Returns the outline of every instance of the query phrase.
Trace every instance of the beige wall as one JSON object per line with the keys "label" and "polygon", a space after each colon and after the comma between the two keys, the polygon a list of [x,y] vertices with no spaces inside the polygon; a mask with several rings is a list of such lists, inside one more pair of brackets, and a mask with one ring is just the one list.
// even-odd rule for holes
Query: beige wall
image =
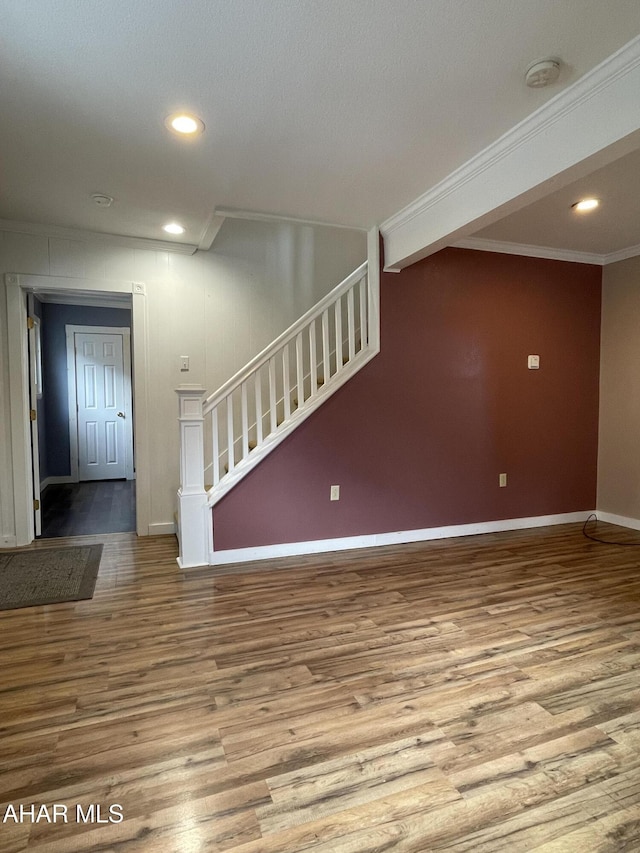
{"label": "beige wall", "polygon": [[604,267],[603,278],[601,349],[599,457],[597,510],[640,521],[640,257],[636,257]]}
{"label": "beige wall", "polygon": [[[172,523],[178,484],[177,401],[174,389],[183,382],[200,383],[211,393],[366,258],[366,235],[362,232],[270,222],[254,222],[226,219],[212,249],[192,256],[0,231],[0,272],[90,279],[107,290],[109,280],[145,281],[148,325],[149,419],[152,425],[150,455],[156,462],[151,472],[150,524],[152,532]],[[0,546],[10,543],[15,531],[8,394],[6,298],[3,276],[0,286]],[[190,355],[190,373],[180,373],[180,355]]]}

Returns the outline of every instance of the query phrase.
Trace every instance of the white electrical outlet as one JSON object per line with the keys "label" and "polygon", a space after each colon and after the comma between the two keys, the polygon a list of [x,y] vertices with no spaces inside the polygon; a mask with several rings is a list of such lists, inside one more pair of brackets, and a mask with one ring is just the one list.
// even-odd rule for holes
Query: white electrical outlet
{"label": "white electrical outlet", "polygon": [[499,487],[506,487],[507,485],[507,474],[505,473],[500,473],[499,476]]}
{"label": "white electrical outlet", "polygon": [[330,501],[336,501],[340,499],[340,485],[332,485],[330,492]]}

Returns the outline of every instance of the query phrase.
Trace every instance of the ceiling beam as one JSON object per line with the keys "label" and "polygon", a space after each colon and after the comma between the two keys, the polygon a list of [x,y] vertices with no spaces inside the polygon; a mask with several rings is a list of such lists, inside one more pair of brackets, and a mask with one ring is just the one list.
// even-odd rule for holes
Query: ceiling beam
{"label": "ceiling beam", "polygon": [[380,228],[384,241],[386,271],[397,271],[495,222],[579,178],[640,147],[640,37],[637,37],[529,116],[414,202],[384,222]]}

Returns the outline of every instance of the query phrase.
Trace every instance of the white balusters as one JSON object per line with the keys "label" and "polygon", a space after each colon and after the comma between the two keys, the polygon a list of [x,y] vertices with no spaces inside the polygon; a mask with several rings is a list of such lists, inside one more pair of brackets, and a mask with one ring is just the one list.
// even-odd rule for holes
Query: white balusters
{"label": "white balusters", "polygon": [[283,394],[284,412],[284,419],[287,420],[291,414],[291,399],[290,376],[289,349],[288,345],[283,348],[282,355]]}
{"label": "white balusters", "polygon": [[310,363],[310,378],[311,396],[316,395],[318,388],[317,358],[316,341],[316,332],[315,317],[309,326],[309,341]]}
{"label": "white balusters", "polygon": [[343,368],[343,350],[342,327],[342,296],[334,304],[335,337],[336,345],[336,374]]}
{"label": "white balusters", "polygon": [[246,381],[241,384],[241,435],[242,459],[247,458],[249,451],[249,432],[248,411],[247,388],[247,383]]}
{"label": "white balusters", "polygon": [[228,459],[227,464],[227,473],[232,473],[235,463],[234,440],[234,427],[233,404],[233,397],[230,393],[226,400],[227,412],[227,455]]}
{"label": "white balusters", "polygon": [[[203,403],[203,391],[193,385],[177,389],[180,400],[181,485],[178,494],[178,518],[180,549],[179,563],[183,567],[207,564],[214,547],[210,508],[247,472],[379,350],[379,314],[378,275],[369,276],[364,264],[329,294]],[[204,447],[204,419],[212,417],[206,433],[210,439],[211,460],[205,470]],[[204,478],[210,467],[212,487],[207,495]],[[377,262],[376,245],[370,240],[370,256]]]}
{"label": "white balusters", "polygon": [[205,402],[204,412],[211,415],[213,489],[209,494],[209,503],[213,504],[247,470],[338,386],[348,379],[358,367],[351,364],[356,356],[367,355],[367,359],[376,353],[365,353],[370,338],[367,323],[371,313],[369,305],[370,295],[366,263],[343,282]]}
{"label": "white balusters", "polygon": [[355,357],[355,329],[354,306],[354,296],[353,289],[349,289],[347,296],[348,333],[348,344],[349,362]]}
{"label": "white balusters", "polygon": [[331,374],[330,359],[331,355],[329,333],[329,312],[327,308],[322,314],[322,358],[325,384],[329,379]]}
{"label": "white balusters", "polygon": [[303,337],[301,332],[296,335],[295,341],[296,349],[296,385],[298,405],[300,408],[303,404],[305,399],[304,386],[304,367],[303,344]]}
{"label": "white balusters", "polygon": [[263,427],[262,398],[261,371],[259,368],[254,374],[255,396],[256,435],[256,443],[258,447],[263,442]]}
{"label": "white balusters", "polygon": [[277,429],[277,407],[276,384],[276,360],[273,356],[269,361],[269,370],[268,374],[269,380],[269,396],[270,418],[270,431],[273,432]]}
{"label": "white balusters", "polygon": [[359,288],[360,304],[359,331],[360,335],[360,344],[359,349],[363,350],[367,343],[367,294],[367,277],[361,279],[358,285]]}
{"label": "white balusters", "polygon": [[220,479],[220,447],[219,432],[218,409],[217,407],[212,410],[212,460],[213,486],[216,487]]}

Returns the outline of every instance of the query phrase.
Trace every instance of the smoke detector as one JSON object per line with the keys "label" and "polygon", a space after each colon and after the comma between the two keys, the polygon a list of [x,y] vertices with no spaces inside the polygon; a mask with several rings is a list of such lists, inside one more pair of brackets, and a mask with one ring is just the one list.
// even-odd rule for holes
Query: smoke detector
{"label": "smoke detector", "polygon": [[560,61],[552,58],[548,58],[534,62],[529,66],[525,74],[525,81],[528,87],[535,88],[541,88],[555,83],[558,79],[560,72]]}
{"label": "smoke detector", "polygon": [[113,198],[105,194],[101,193],[95,193],[90,196],[95,205],[101,208],[107,208],[111,206],[114,200]]}

